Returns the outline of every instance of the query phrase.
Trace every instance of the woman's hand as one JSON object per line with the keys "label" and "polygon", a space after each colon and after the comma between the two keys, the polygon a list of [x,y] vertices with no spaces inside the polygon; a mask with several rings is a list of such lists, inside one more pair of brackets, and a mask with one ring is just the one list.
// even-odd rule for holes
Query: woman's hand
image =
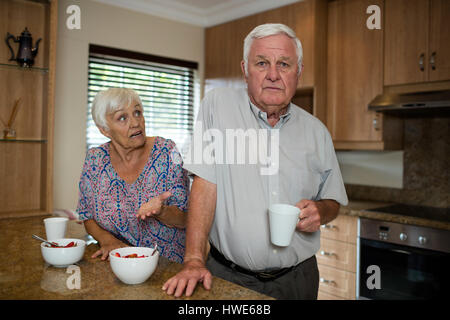
{"label": "woman's hand", "polygon": [[123,247],[128,247],[128,245],[119,240],[115,238],[111,239],[104,243],[100,243],[100,249],[94,253],[91,257],[91,258],[95,258],[99,256],[101,256],[101,260],[107,260],[109,256],[109,252],[115,249]]}
{"label": "woman's hand", "polygon": [[142,219],[143,221],[147,218],[152,216],[155,217],[161,214],[162,208],[166,199],[170,197],[172,195],[170,191],[166,191],[158,196],[153,198],[148,202],[143,204],[138,211],[136,215],[137,217]]}

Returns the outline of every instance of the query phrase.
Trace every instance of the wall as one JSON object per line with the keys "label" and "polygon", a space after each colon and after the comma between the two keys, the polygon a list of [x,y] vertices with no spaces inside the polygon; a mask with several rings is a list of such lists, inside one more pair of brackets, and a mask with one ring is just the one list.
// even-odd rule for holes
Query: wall
{"label": "wall", "polygon": [[342,175],[345,183],[350,184],[355,184],[373,186],[395,188],[403,188],[403,151],[339,151],[341,152],[336,152]]}
{"label": "wall", "polygon": [[404,133],[403,187],[399,189],[398,188],[386,187],[364,186],[361,184],[345,181],[347,193],[350,199],[371,200],[375,200],[387,202],[392,202],[446,208],[450,207],[450,118],[409,118],[405,120]]}
{"label": "wall", "polygon": [[[202,83],[203,75],[204,47],[204,28],[194,26],[107,5],[89,0],[77,1],[59,0],[56,77],[55,118],[54,173],[54,209],[76,209],[78,194],[78,183],[85,154],[85,149],[87,94],[88,51],[89,43],[97,44],[168,57],[194,61],[199,63],[199,79]],[[69,30],[66,26],[66,21],[69,16],[66,12],[67,6],[77,4],[81,10],[81,30]]]}

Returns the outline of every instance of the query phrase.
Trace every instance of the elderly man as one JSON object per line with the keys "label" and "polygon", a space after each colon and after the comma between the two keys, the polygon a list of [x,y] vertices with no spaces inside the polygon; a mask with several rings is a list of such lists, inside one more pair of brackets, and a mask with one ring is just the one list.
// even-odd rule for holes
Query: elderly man
{"label": "elderly man", "polygon": [[[183,269],[162,286],[168,295],[180,296],[184,293],[190,297],[199,281],[208,290],[212,284],[212,274],[278,299],[317,299],[319,276],[315,254],[320,246],[320,225],[328,223],[337,216],[340,204],[346,205],[348,201],[330,135],[325,127],[318,119],[291,103],[302,69],[302,47],[294,32],[283,24],[266,24],[256,27],[244,40],[244,58],[241,65],[248,89],[216,89],[208,93],[203,100],[198,119],[201,125],[194,130],[214,130],[225,133],[231,130],[268,130],[266,144],[270,144],[275,133],[279,136],[278,147],[275,143],[278,167],[274,173],[262,174],[261,168],[265,164],[240,164],[223,162],[218,159],[201,164],[195,162],[183,165],[194,177],[191,192],[186,235],[186,247]],[[285,203],[297,206],[301,211],[294,236],[289,246],[279,247],[271,244],[267,209],[273,203]],[[207,257],[208,234],[211,248]],[[215,150],[214,155],[221,154],[220,150]]]}

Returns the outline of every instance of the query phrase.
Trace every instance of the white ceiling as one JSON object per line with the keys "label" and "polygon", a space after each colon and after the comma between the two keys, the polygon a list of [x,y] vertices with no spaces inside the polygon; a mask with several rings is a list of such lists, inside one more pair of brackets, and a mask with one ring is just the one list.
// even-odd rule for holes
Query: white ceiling
{"label": "white ceiling", "polygon": [[177,21],[204,27],[208,27],[226,22],[257,13],[287,5],[301,0],[93,0],[95,1],[117,6]]}

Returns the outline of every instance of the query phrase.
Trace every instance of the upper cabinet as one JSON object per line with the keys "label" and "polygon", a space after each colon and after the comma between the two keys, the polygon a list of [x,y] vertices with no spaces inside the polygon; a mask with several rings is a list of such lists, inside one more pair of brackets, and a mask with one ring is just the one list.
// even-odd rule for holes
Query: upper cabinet
{"label": "upper cabinet", "polygon": [[384,86],[392,85],[411,84],[436,81],[450,80],[450,1],[446,0],[385,0],[385,40]]}
{"label": "upper cabinet", "polygon": [[450,1],[446,0],[432,0],[430,8],[430,44],[429,48],[430,58],[430,63],[428,71],[429,81],[450,80]]}
{"label": "upper cabinet", "polygon": [[383,10],[383,0],[339,0],[328,3],[328,48],[327,125],[332,136],[336,149],[356,149],[379,150],[400,148],[401,140],[401,135],[390,132],[390,128],[401,125],[382,115],[368,109],[368,104],[374,97],[383,92],[383,31],[379,29],[367,29],[366,22],[368,16],[365,11],[369,5],[378,5]]}

